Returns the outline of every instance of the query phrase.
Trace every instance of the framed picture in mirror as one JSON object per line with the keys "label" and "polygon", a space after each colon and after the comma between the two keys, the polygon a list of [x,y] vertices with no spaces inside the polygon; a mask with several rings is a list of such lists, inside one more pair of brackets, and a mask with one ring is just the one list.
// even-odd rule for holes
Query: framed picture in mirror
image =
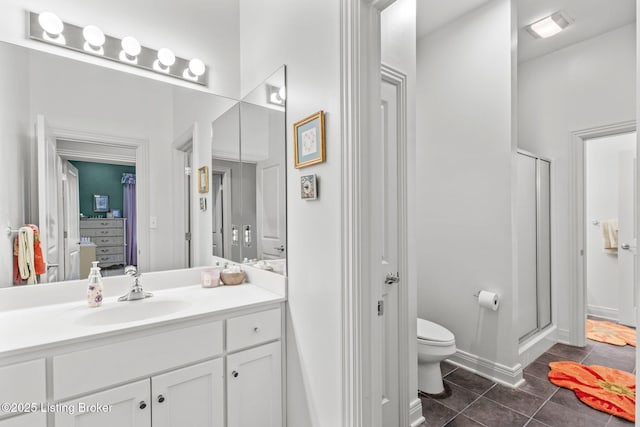
{"label": "framed picture in mirror", "polygon": [[294,124],[294,162],[296,168],[301,168],[320,163],[325,162],[325,141],[324,112],[320,111]]}
{"label": "framed picture in mirror", "polygon": [[107,195],[100,195],[94,194],[93,197],[93,211],[96,212],[108,212],[109,210],[109,196]]}
{"label": "framed picture in mirror", "polygon": [[201,193],[208,193],[209,189],[209,170],[208,166],[204,166],[198,169],[198,192]]}

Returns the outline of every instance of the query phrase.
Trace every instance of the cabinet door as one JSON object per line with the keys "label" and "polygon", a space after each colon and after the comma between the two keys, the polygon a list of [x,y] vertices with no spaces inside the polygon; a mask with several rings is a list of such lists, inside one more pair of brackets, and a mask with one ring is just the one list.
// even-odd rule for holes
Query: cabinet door
{"label": "cabinet door", "polygon": [[150,387],[148,379],[138,382],[100,392],[79,399],[59,404],[61,408],[56,410],[55,419],[55,427],[151,427]]}
{"label": "cabinet door", "polygon": [[36,413],[27,414],[14,417],[4,420],[0,421],[0,427],[46,427],[46,414],[43,412],[38,412]]}
{"label": "cabinet door", "polygon": [[222,427],[224,423],[224,373],[222,358],[206,362],[160,375],[152,378],[153,422],[153,427]]}
{"label": "cabinet door", "polygon": [[281,427],[282,423],[281,360],[281,344],[279,341],[227,356],[227,409],[228,427],[245,427],[250,426]]}

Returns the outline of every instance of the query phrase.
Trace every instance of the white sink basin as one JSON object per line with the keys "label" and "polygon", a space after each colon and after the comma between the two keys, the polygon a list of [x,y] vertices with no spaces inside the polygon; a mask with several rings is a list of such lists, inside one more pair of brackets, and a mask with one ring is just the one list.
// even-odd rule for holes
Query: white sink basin
{"label": "white sink basin", "polygon": [[79,318],[78,322],[85,324],[100,325],[105,325],[138,321],[156,317],[160,317],[177,312],[186,308],[190,305],[187,301],[176,300],[156,299],[153,297],[140,300],[119,302],[111,302],[98,308],[87,308],[88,312]]}

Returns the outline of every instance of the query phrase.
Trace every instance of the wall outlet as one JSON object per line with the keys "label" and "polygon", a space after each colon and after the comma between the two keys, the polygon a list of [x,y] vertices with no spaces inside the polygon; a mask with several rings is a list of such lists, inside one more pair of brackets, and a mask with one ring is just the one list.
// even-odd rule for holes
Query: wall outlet
{"label": "wall outlet", "polygon": [[149,224],[149,228],[152,229],[157,229],[157,217],[155,216],[151,216],[150,219]]}

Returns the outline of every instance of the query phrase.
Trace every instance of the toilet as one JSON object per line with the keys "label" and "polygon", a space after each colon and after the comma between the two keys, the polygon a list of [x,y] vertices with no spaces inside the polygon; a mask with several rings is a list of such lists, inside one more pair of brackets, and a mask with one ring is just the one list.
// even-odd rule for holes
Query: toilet
{"label": "toilet", "polygon": [[455,337],[452,332],[440,325],[427,320],[418,318],[417,323],[418,363],[418,389],[424,393],[435,395],[443,393],[444,391],[440,362],[445,359],[452,356],[456,352]]}

